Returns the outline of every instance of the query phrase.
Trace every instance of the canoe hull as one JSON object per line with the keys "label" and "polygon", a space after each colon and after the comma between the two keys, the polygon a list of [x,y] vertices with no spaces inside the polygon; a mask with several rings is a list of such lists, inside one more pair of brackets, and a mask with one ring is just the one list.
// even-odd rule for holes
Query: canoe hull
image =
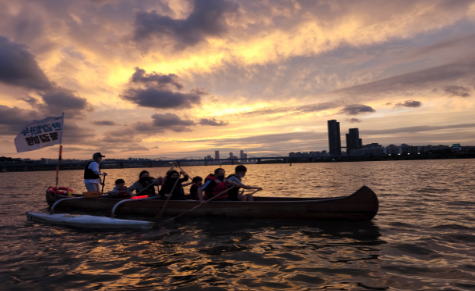
{"label": "canoe hull", "polygon": [[[254,202],[211,201],[188,213],[187,215],[196,217],[215,216],[242,218],[300,219],[317,220],[334,220],[367,221],[372,219],[378,212],[379,204],[377,196],[370,188],[364,186],[353,194],[348,196],[331,198],[301,198],[267,197],[256,197]],[[68,208],[86,211],[105,211],[109,213],[115,204],[122,200],[115,198],[88,198],[83,199],[67,200],[60,202],[54,210]],[[116,210],[117,215],[124,214],[146,216],[156,216],[166,202],[162,200],[140,200],[136,199],[122,204]],[[198,205],[198,201],[169,201],[163,215],[176,216]],[[56,201],[65,197],[57,195],[53,196],[47,194],[46,199],[50,206]]]}

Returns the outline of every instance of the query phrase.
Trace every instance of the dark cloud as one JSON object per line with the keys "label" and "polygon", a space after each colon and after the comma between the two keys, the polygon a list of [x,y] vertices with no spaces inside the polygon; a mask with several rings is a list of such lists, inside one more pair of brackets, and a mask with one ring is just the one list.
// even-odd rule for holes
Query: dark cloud
{"label": "dark cloud", "polygon": [[431,86],[438,85],[442,83],[457,81],[467,81],[475,75],[475,59],[471,58],[464,62],[446,64],[426,69],[391,77],[376,81],[332,91],[331,94],[342,94],[354,96],[355,95],[364,97],[384,94],[394,92],[405,92],[408,90],[424,90]]}
{"label": "dark cloud", "polygon": [[454,50],[454,48],[460,49],[463,48],[472,49],[475,45],[475,35],[472,34],[467,36],[457,37],[451,37],[447,39],[444,39],[433,44],[425,47],[416,49],[408,53],[406,57],[426,57],[431,54],[441,52]]}
{"label": "dark cloud", "polygon": [[35,111],[22,109],[15,107],[11,107],[0,105],[0,135],[15,135],[19,134],[22,129],[28,121],[44,119],[46,116],[41,115]]}
{"label": "dark cloud", "polygon": [[87,128],[82,128],[73,122],[69,122],[66,120],[64,124],[64,139],[65,143],[73,145],[79,145],[87,147],[87,148],[91,155],[95,152],[101,152],[105,155],[118,152],[139,151],[147,151],[149,149],[139,144],[142,140],[139,138],[135,138],[133,132],[129,132],[125,133],[124,129],[107,132],[100,135],[96,135],[93,129]]}
{"label": "dark cloud", "polygon": [[21,100],[29,104],[32,108],[44,113],[54,116],[59,115],[64,112],[66,117],[67,118],[80,116],[78,115],[83,115],[85,110],[93,111],[92,107],[85,98],[76,96],[73,91],[59,87],[55,87],[51,89],[43,92],[38,92],[42,100],[36,98],[31,96],[26,97]]}
{"label": "dark cloud", "polygon": [[468,97],[472,96],[470,94],[470,89],[462,86],[450,85],[452,86],[446,86],[443,90],[451,96]]}
{"label": "dark cloud", "polygon": [[340,113],[343,113],[349,115],[356,115],[364,113],[371,113],[377,111],[370,106],[359,104],[351,104],[353,105],[348,105],[343,108]]}
{"label": "dark cloud", "polygon": [[84,110],[93,111],[92,106],[88,103],[86,99],[76,96],[73,91],[59,87],[55,87],[44,92],[37,92],[41,96],[41,100],[31,96],[27,96],[21,100],[29,104],[31,107],[39,112],[52,116],[57,116],[64,112],[66,118],[73,117],[84,116]]}
{"label": "dark cloud", "polygon": [[352,119],[347,119],[348,122],[353,123],[360,123],[361,121],[361,119],[355,118],[350,118]]}
{"label": "dark cloud", "polygon": [[233,2],[224,0],[195,0],[193,10],[189,16],[185,19],[174,19],[168,16],[164,16],[160,15],[154,10],[150,12],[138,12],[134,24],[134,37],[137,42],[140,43],[147,39],[155,37],[163,41],[170,40],[175,44],[175,48],[184,48],[195,45],[206,40],[206,37],[221,37],[228,29],[226,15],[238,13],[239,5]]}
{"label": "dark cloud", "polygon": [[71,120],[64,120],[64,124],[63,143],[71,145],[88,145],[95,146],[96,135],[93,129],[89,128],[84,128],[79,126]]}
{"label": "dark cloud", "polygon": [[130,101],[140,106],[145,107],[155,108],[162,109],[167,109],[171,108],[180,109],[190,108],[201,103],[201,95],[196,94],[192,93],[187,93],[175,92],[153,88],[139,89],[131,88],[124,92],[124,94],[120,97],[124,99]]}
{"label": "dark cloud", "polygon": [[28,51],[26,46],[21,44],[15,43],[4,37],[0,36],[0,82],[10,85],[36,90],[38,94],[42,97],[43,103],[31,96],[21,99],[30,104],[32,108],[50,115],[59,115],[63,112],[67,112],[69,116],[76,116],[89,106],[86,99],[75,96],[72,91],[52,84],[44,73],[39,67],[34,55]]}
{"label": "dark cloud", "polygon": [[199,124],[201,125],[218,126],[224,126],[229,124],[230,123],[223,121],[219,121],[215,119],[217,118],[206,119],[204,118],[200,120]]}
{"label": "dark cloud", "polygon": [[12,42],[7,37],[0,36],[0,82],[11,85],[41,90],[48,89],[52,86],[47,77],[38,65],[34,55],[28,51],[25,45]]}
{"label": "dark cloud", "polygon": [[193,131],[189,128],[196,125],[195,121],[180,118],[178,115],[171,113],[166,113],[164,114],[156,114],[152,115],[152,122],[138,122],[133,125],[134,130],[140,133],[162,133],[166,131],[183,132],[188,132]]}
{"label": "dark cloud", "polygon": [[58,115],[65,111],[66,117],[75,117],[79,115],[83,114],[83,110],[87,109],[92,112],[92,107],[88,104],[87,99],[76,96],[73,91],[59,87],[54,88],[45,92],[39,93],[44,101],[44,104],[38,105],[39,109],[46,110],[51,114]]}
{"label": "dark cloud", "polygon": [[138,144],[132,144],[134,145],[130,145],[125,148],[121,149],[122,152],[137,152],[137,151],[141,152],[145,151],[149,151],[150,150],[146,147],[142,146]]}
{"label": "dark cloud", "polygon": [[335,102],[325,102],[323,103],[313,104],[294,106],[269,107],[267,107],[251,111],[240,113],[237,115],[248,117],[258,116],[276,114],[282,113],[293,114],[299,114],[304,113],[317,112],[329,109],[341,107],[341,103]]}
{"label": "dark cloud", "polygon": [[99,121],[92,121],[91,123],[95,125],[102,126],[102,125],[105,126],[112,126],[117,124],[113,121],[107,120],[101,120]]}
{"label": "dark cloud", "polygon": [[132,76],[128,85],[128,88],[120,96],[122,99],[130,101],[140,106],[161,109],[168,109],[172,108],[177,109],[186,109],[201,104],[201,97],[208,94],[204,89],[196,88],[191,90],[187,93],[173,91],[173,87],[177,89],[183,88],[178,77],[174,74],[164,75],[153,72],[150,74],[146,74],[144,69],[135,68],[135,72]]}
{"label": "dark cloud", "polygon": [[[88,148],[84,147],[66,146],[64,146],[63,149],[63,156],[66,156],[65,153],[74,152],[93,153],[97,151],[98,149],[95,147]],[[58,152],[58,149],[55,147],[51,147],[49,150],[49,151],[54,152]],[[92,157],[92,154],[91,155]]]}
{"label": "dark cloud", "polygon": [[411,100],[407,100],[402,103],[398,103],[394,106],[397,107],[419,107],[423,104],[419,101]]}
{"label": "dark cloud", "polygon": [[[323,144],[327,145],[328,136],[327,132],[292,132],[290,133],[268,134],[237,138],[218,139],[212,140],[207,139],[203,140],[195,140],[192,142],[203,142],[214,148],[220,148],[221,153],[230,150],[240,150],[244,144],[246,148],[246,152],[253,150],[263,152],[271,152],[282,151],[286,156],[289,151],[297,151],[308,150],[319,151],[327,147],[320,148],[317,144]],[[260,155],[266,155],[264,153]]]}
{"label": "dark cloud", "polygon": [[163,114],[156,114],[152,115],[153,123],[153,125],[159,127],[180,126],[189,126],[196,125],[194,124],[196,123],[191,120],[186,120],[182,119],[178,116],[176,114],[170,113],[167,113]]}
{"label": "dark cloud", "polygon": [[167,89],[172,85],[179,90],[183,88],[183,86],[180,81],[177,75],[173,74],[164,75],[162,74],[158,74],[155,72],[148,74],[145,73],[145,70],[136,67],[134,73],[131,78],[131,82],[136,83],[141,83],[145,84],[150,83],[155,83],[155,87],[161,89]]}

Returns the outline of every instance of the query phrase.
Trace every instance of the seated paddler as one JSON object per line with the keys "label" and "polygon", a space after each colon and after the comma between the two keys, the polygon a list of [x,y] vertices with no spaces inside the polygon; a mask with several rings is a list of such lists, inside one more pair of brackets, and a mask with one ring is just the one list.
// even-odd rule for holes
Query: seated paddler
{"label": "seated paddler", "polygon": [[215,198],[213,198],[213,201],[230,201],[228,193],[228,186],[232,186],[236,187],[238,185],[234,182],[230,181],[225,178],[225,170],[221,168],[217,168],[214,172],[214,174],[209,174],[205,179],[205,183],[198,190],[198,196],[201,203],[205,203],[206,201],[204,198],[203,191],[204,191],[208,200],[215,196],[218,196]]}
{"label": "seated paddler", "polygon": [[[157,196],[157,192],[155,189],[155,185],[158,188],[161,184],[162,180],[160,177],[156,179],[150,176],[149,172],[145,170],[139,173],[139,180],[126,189],[126,193],[131,196],[142,195],[148,195],[149,197],[156,196]],[[136,191],[136,193],[133,192]]]}
{"label": "seated paddler", "polygon": [[[189,192],[190,190],[190,194],[187,198],[191,199],[192,200],[200,200],[198,195],[198,191],[201,186],[202,186],[203,182],[203,181],[202,177],[197,176],[192,179],[192,183]],[[202,198],[206,199],[206,197],[204,197]]]}
{"label": "seated paddler", "polygon": [[123,198],[130,197],[130,195],[126,193],[127,187],[126,185],[125,187],[125,181],[122,179],[117,179],[115,182],[115,186],[112,191],[107,191],[108,197],[119,198]]}
{"label": "seated paddler", "polygon": [[[187,173],[183,171],[178,172],[175,170],[167,171],[167,175],[162,186],[161,191],[160,189],[159,194],[163,199],[178,200],[185,200],[185,194],[183,188],[182,183],[188,181],[189,177]],[[180,178],[181,175],[184,175],[184,177]]]}
{"label": "seated paddler", "polygon": [[242,178],[246,175],[247,169],[244,165],[238,165],[235,169],[235,174],[232,174],[227,178],[228,180],[236,183],[236,186],[232,189],[229,190],[228,197],[231,201],[254,201],[252,194],[248,194],[242,195],[244,194],[240,193],[240,189],[247,189],[262,190],[262,188],[260,187],[246,185],[242,183]]}

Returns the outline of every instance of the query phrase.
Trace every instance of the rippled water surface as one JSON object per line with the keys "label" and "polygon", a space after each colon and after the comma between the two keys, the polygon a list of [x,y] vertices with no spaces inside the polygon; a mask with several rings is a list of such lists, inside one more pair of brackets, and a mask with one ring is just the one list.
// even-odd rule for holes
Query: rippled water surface
{"label": "rippled water surface", "polygon": [[[363,185],[367,185],[377,193],[380,201],[380,212],[370,223],[321,223],[310,221],[225,219],[221,218],[188,218],[148,231],[110,231],[88,230],[41,224],[26,221],[25,211],[48,212],[43,190],[54,183],[54,172],[30,172],[0,173],[2,200],[0,204],[0,290],[151,290],[360,290],[475,290],[475,160],[440,160],[436,161],[413,161],[301,164],[249,165],[245,184],[264,186],[263,196],[319,197],[349,195]],[[60,185],[74,187],[76,194],[85,191],[82,181],[82,171],[62,171],[60,175]],[[123,177],[130,186],[142,169],[108,169],[107,183],[110,190],[115,179]],[[215,167],[184,167],[191,175],[207,176]],[[166,168],[150,168],[152,176],[164,175]],[[234,167],[224,166],[229,173]]]}

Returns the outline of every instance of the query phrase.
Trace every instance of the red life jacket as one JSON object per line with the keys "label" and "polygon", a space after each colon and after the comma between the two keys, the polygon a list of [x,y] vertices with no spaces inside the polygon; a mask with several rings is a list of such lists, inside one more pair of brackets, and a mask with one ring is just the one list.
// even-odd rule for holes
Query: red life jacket
{"label": "red life jacket", "polygon": [[110,192],[108,195],[108,197],[115,198],[120,198],[129,197],[129,196],[125,191],[127,188],[127,186],[124,186],[124,191],[114,192]]}
{"label": "red life jacket", "polygon": [[[216,186],[212,189],[210,193],[206,193],[209,198],[214,197],[214,196],[219,194],[227,189],[227,183],[219,180],[218,179],[215,175],[211,174],[205,178],[205,182],[209,180],[211,180],[215,182],[216,184]],[[228,198],[228,194],[227,192],[212,200],[223,200]]]}
{"label": "red life jacket", "polygon": [[124,191],[120,191],[119,192],[117,195],[117,197],[126,197],[130,196],[125,192],[126,189],[127,191],[127,186],[124,186]]}

